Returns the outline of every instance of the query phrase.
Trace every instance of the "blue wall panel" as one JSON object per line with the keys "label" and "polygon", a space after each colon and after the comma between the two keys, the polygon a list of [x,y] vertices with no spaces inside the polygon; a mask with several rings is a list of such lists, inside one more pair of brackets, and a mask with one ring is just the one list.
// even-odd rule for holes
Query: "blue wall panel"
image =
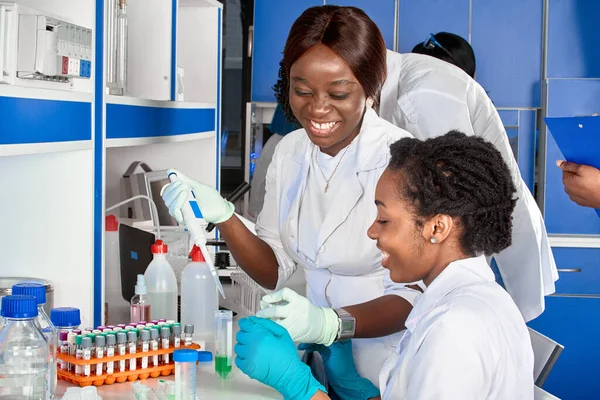
{"label": "blue wall panel", "polygon": [[395,0],[327,0],[327,4],[335,5],[352,6],[360,8],[376,23],[383,35],[387,48],[393,50],[394,34],[395,4]]}
{"label": "blue wall panel", "polygon": [[543,387],[548,392],[564,400],[597,400],[600,396],[600,388],[598,384],[599,373],[597,368],[600,355],[600,298],[546,297],[546,310],[542,315],[527,325],[556,341],[565,347]]}
{"label": "blue wall panel", "polygon": [[548,38],[547,61],[547,78],[600,78],[600,53],[597,49],[598,44],[600,13],[600,1],[594,0],[548,0]]}
{"label": "blue wall panel", "polygon": [[282,59],[282,54],[289,31],[293,23],[305,9],[312,6],[323,5],[323,0],[296,0],[292,1],[270,0],[255,0],[254,19],[254,30],[252,96],[252,102],[276,102],[272,88],[278,77],[279,64]]}
{"label": "blue wall panel", "polygon": [[91,103],[66,101],[31,99],[0,96],[0,145],[25,144],[51,142],[58,142],[91,140]]}
{"label": "blue wall panel", "polygon": [[543,2],[539,0],[472,0],[472,45],[474,49],[477,63],[476,77],[497,107],[540,107],[542,60]]}
{"label": "blue wall panel", "polygon": [[[546,151],[545,206],[544,215],[548,232],[554,234],[600,234],[600,219],[593,209],[581,207],[572,202],[566,194],[562,182],[562,171],[554,165],[556,160],[563,159],[563,156],[550,133],[546,133]],[[600,113],[600,80],[562,79],[549,79],[547,85],[547,116],[554,117],[565,116],[588,115],[592,113]]]}
{"label": "blue wall panel", "polygon": [[517,127],[519,122],[518,123],[519,117],[519,111],[517,110],[498,110],[498,113],[501,119],[504,126],[507,127]]}
{"label": "blue wall panel", "polygon": [[524,181],[532,194],[534,193],[536,142],[536,110],[519,110],[519,117],[518,140],[518,147],[519,151],[518,162],[520,172]]}
{"label": "blue wall panel", "polygon": [[429,33],[436,33],[441,31],[445,31],[457,34],[468,40],[469,28],[469,14],[470,4],[469,0],[457,0],[453,1],[441,0],[400,0],[399,15],[399,32],[398,41],[399,45],[398,50],[402,53],[409,53],[416,44],[424,41]]}

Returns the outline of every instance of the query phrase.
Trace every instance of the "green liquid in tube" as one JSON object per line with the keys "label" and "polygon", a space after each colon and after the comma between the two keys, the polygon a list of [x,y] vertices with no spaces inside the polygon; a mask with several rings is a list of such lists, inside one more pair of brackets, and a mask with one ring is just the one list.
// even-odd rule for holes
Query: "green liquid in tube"
{"label": "green liquid in tube", "polygon": [[215,359],[215,370],[219,376],[223,379],[227,378],[232,369],[231,359],[225,356],[216,356]]}

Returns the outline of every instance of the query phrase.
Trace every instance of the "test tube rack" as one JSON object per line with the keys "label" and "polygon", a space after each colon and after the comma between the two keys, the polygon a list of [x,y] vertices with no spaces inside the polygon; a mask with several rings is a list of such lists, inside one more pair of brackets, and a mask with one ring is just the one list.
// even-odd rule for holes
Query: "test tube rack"
{"label": "test tube rack", "polygon": [[[79,386],[84,387],[93,385],[97,386],[114,384],[115,383],[133,382],[139,379],[142,380],[150,377],[154,378],[173,374],[175,366],[170,356],[171,361],[170,364],[157,366],[159,367],[138,368],[134,371],[116,372],[110,374],[83,376],[85,375],[77,375],[71,372],[60,369],[56,370],[58,378]],[[175,350],[187,348],[199,350],[200,346],[195,343],[189,346],[182,346],[178,348],[161,349],[152,351],[140,352],[134,354],[118,355],[100,358],[93,358],[89,360],[78,359],[74,356],[58,353],[56,358],[67,362],[72,365],[77,365],[81,366],[88,365],[96,365],[100,363],[115,362],[115,366],[118,361],[125,360],[129,361],[133,358],[139,359],[143,357],[150,357],[157,355],[172,354]]]}
{"label": "test tube rack", "polygon": [[233,301],[240,308],[240,312],[247,315],[255,315],[260,309],[260,301],[266,293],[266,291],[248,275],[241,268],[237,267],[234,271],[231,272],[231,277],[233,289]]}

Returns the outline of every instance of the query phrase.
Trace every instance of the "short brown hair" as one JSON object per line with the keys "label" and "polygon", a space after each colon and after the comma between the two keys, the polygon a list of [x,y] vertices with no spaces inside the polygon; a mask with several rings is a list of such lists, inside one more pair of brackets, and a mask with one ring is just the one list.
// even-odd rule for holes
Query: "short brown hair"
{"label": "short brown hair", "polygon": [[307,8],[294,23],[287,38],[280,67],[278,83],[273,87],[277,99],[284,109],[291,120],[295,120],[289,105],[289,76],[291,67],[304,53],[317,44],[323,44],[339,55],[347,64],[361,85],[366,95],[378,104],[381,90],[387,74],[385,42],[376,24],[360,8],[345,6],[327,5]]}

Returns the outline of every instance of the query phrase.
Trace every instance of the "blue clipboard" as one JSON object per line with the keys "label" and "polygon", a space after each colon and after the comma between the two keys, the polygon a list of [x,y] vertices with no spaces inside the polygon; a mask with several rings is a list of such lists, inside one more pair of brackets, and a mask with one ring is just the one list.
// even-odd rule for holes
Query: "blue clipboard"
{"label": "blue clipboard", "polygon": [[[548,128],[563,155],[567,161],[588,165],[600,169],[600,117],[594,116],[583,116],[579,117],[546,117],[545,121]],[[600,209],[595,209],[599,217],[600,217]]]}

